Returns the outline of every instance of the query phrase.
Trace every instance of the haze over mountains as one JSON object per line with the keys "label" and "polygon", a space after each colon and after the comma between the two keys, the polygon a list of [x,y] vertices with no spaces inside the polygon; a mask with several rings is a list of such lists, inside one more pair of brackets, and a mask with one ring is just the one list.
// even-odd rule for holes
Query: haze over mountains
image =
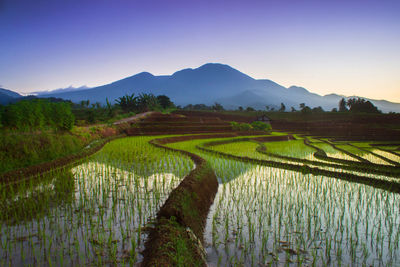
{"label": "haze over mountains", "polygon": [[[40,97],[54,97],[66,99],[76,102],[89,99],[92,103],[96,102],[105,103],[107,98],[112,101],[126,94],[152,93],[156,95],[164,94],[170,97],[175,104],[183,106],[187,104],[197,104],[201,103],[209,105],[218,102],[228,109],[232,109],[241,106],[245,108],[249,106],[264,110],[267,105],[276,109],[281,103],[285,104],[288,111],[292,107],[298,109],[300,102],[312,107],[322,106],[326,111],[339,106],[338,102],[343,96],[332,94],[323,96],[313,93],[302,87],[294,86],[287,88],[267,79],[255,79],[227,65],[214,63],[209,63],[195,69],[185,69],[178,71],[171,75],[154,76],[146,71],[109,84],[92,88],[68,88],[38,93]],[[384,112],[400,112],[400,103],[394,103],[383,100],[373,100],[365,98],[371,102]],[[4,96],[0,91],[0,99]]]}

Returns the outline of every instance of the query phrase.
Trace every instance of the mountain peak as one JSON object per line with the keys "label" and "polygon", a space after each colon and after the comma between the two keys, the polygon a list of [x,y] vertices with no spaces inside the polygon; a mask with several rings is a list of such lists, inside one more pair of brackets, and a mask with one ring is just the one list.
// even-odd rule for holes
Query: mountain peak
{"label": "mountain peak", "polygon": [[198,69],[207,69],[214,70],[218,69],[223,70],[237,70],[226,64],[218,63],[207,63],[197,68]]}
{"label": "mountain peak", "polygon": [[228,65],[219,63],[207,63],[195,69],[189,68],[185,69],[175,72],[171,77],[177,78],[190,79],[196,77],[196,79],[208,79],[211,81],[216,81],[216,80],[220,81],[225,80],[225,81],[233,79],[246,80],[250,80],[254,81],[254,79],[247,75],[235,69]]}
{"label": "mountain peak", "polygon": [[302,87],[296,86],[291,86],[287,89],[293,92],[300,93],[308,93],[310,92],[306,89]]}
{"label": "mountain peak", "polygon": [[149,78],[154,77],[154,75],[148,72],[141,72],[139,73],[133,76],[136,76],[134,77]]}

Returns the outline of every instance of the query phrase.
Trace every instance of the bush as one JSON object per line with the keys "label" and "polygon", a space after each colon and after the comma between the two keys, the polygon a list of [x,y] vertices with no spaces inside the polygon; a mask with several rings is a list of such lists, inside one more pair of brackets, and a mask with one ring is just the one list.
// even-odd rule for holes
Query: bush
{"label": "bush", "polygon": [[252,129],[252,126],[248,123],[241,123],[240,126],[240,130],[243,131],[248,131]]}
{"label": "bush", "polygon": [[235,121],[229,123],[231,124],[233,130],[238,131],[240,130],[240,124],[237,122],[233,122]]}
{"label": "bush", "polygon": [[252,128],[256,130],[267,131],[271,130],[272,128],[270,124],[268,123],[263,122],[259,121],[255,121],[251,123]]}

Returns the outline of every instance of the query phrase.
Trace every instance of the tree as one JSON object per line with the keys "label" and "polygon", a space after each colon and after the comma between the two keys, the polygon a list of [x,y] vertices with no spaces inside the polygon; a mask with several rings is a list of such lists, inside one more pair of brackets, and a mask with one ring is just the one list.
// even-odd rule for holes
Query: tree
{"label": "tree", "polygon": [[296,112],[296,110],[292,105],[291,110],[291,112]]}
{"label": "tree", "polygon": [[285,103],[281,103],[281,106],[279,110],[280,112],[284,112],[286,109],[285,105],[283,104]]}
{"label": "tree", "polygon": [[138,111],[141,112],[145,112],[150,110],[154,110],[158,108],[159,107],[159,103],[156,96],[155,95],[151,93],[148,94],[144,93],[143,93],[138,96],[137,101]]}
{"label": "tree", "polygon": [[224,110],[223,106],[219,103],[215,102],[213,106],[212,107],[213,110],[218,111],[223,111]]}
{"label": "tree", "polygon": [[25,100],[9,105],[4,109],[1,122],[4,126],[20,130],[32,130],[41,129],[47,126],[48,127],[58,130],[70,130],[74,124],[74,115],[72,114],[70,102],[50,102],[49,100],[37,99],[33,99],[29,100]]}
{"label": "tree", "polygon": [[165,109],[169,107],[173,106],[173,104],[169,97],[165,95],[158,95],[157,98],[158,102],[163,109]]}
{"label": "tree", "polygon": [[124,112],[129,112],[136,111],[136,110],[138,107],[138,97],[135,97],[134,92],[132,95],[128,95],[128,94],[117,99],[116,98],[117,105],[119,105],[123,111]]}
{"label": "tree", "polygon": [[377,109],[377,107],[373,105],[370,101],[366,101],[365,99],[359,98],[352,98],[347,101],[347,106],[349,107],[349,111],[359,113],[359,112],[368,113],[381,113],[381,111]]}
{"label": "tree", "polygon": [[110,118],[111,117],[114,115],[114,110],[113,106],[108,99],[109,98],[106,98],[106,102],[107,114]]}
{"label": "tree", "polygon": [[305,103],[300,103],[299,105],[300,109],[306,108],[305,107]]}
{"label": "tree", "polygon": [[307,106],[304,106],[301,110],[302,113],[307,114],[312,112],[311,108]]}
{"label": "tree", "polygon": [[320,106],[313,108],[312,111],[314,113],[323,113],[324,111],[322,107]]}
{"label": "tree", "polygon": [[246,111],[255,111],[254,108],[250,107],[248,107],[247,106]]}
{"label": "tree", "polygon": [[243,111],[243,107],[241,106],[239,106],[238,109],[239,111]]}
{"label": "tree", "polygon": [[339,110],[340,112],[344,112],[348,111],[348,110],[346,106],[347,104],[345,99],[343,98],[342,98],[339,103]]}

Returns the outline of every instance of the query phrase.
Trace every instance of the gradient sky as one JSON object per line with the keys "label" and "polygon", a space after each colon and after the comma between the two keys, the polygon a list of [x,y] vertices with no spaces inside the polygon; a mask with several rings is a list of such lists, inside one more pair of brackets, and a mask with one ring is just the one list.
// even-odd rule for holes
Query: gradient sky
{"label": "gradient sky", "polygon": [[165,0],[161,1],[105,0],[0,0],[0,86],[22,93],[72,86],[95,86],[105,84],[146,70],[156,75],[172,73],[183,68],[194,68],[209,62],[217,62],[227,64],[255,78],[267,78],[285,86],[297,85],[319,94],[336,93],[346,95],[354,95],[400,102],[400,0],[388,1],[335,1],[331,0],[311,1],[300,0],[294,1],[279,0],[271,1],[224,1],[218,0],[186,1]]}

